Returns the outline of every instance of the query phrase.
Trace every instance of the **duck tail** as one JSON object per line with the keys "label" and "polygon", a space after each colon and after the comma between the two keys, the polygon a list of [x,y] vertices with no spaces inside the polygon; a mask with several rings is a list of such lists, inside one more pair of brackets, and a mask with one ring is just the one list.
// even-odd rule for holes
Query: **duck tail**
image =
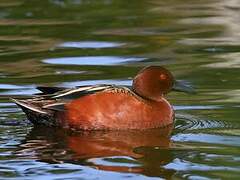
{"label": "duck tail", "polygon": [[11,98],[11,100],[23,110],[26,114],[28,119],[34,124],[46,125],[50,125],[53,123],[48,120],[52,119],[51,116],[51,114],[45,110],[44,110],[40,107],[30,102],[23,100],[19,100]]}
{"label": "duck tail", "polygon": [[48,112],[44,111],[35,105],[29,102],[27,102],[23,100],[19,100],[11,98],[12,101],[16,104],[24,111],[29,110],[27,111],[32,111],[34,113],[46,114]]}

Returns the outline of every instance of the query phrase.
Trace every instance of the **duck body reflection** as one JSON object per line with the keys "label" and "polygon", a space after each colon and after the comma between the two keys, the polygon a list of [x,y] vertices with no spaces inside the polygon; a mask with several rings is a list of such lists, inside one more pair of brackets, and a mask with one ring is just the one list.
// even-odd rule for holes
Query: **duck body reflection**
{"label": "duck body reflection", "polygon": [[24,157],[29,156],[37,160],[50,163],[60,163],[64,162],[88,166],[102,170],[120,172],[125,172],[138,173],[148,175],[151,171],[151,176],[170,177],[174,172],[174,170],[166,169],[163,166],[167,164],[173,160],[173,156],[170,150],[171,144],[170,136],[173,126],[168,126],[168,127],[143,131],[85,131],[75,132],[49,128],[33,128],[21,145],[16,153],[20,156]]}

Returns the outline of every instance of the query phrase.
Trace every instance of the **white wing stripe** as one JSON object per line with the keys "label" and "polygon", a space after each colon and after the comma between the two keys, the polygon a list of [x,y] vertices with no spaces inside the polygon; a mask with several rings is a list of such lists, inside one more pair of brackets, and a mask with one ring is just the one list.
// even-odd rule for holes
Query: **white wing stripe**
{"label": "white wing stripe", "polygon": [[48,113],[46,112],[41,110],[37,108],[33,107],[33,105],[29,105],[26,103],[13,99],[12,99],[15,103],[26,108],[39,113],[46,114]]}
{"label": "white wing stripe", "polygon": [[48,108],[54,106],[61,105],[65,105],[65,103],[52,103],[54,104],[49,104],[42,107],[44,108]]}
{"label": "white wing stripe", "polygon": [[71,90],[65,93],[60,94],[55,96],[52,97],[55,98],[56,98],[68,95],[73,93],[82,91],[87,90],[91,88],[91,86],[87,86],[89,87],[84,87]]}
{"label": "white wing stripe", "polygon": [[110,88],[112,86],[110,85],[99,85],[95,86],[92,86],[82,87],[75,89],[73,89],[64,93],[57,95],[56,95],[51,98],[58,98],[73,94],[79,92],[83,92],[85,91],[89,93],[91,92],[98,91]]}

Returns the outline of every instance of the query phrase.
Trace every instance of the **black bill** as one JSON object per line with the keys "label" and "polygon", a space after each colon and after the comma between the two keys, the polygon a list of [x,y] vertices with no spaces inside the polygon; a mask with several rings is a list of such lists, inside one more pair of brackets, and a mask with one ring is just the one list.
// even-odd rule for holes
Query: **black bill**
{"label": "black bill", "polygon": [[190,94],[196,94],[196,92],[194,88],[189,84],[185,82],[181,81],[175,80],[172,90],[174,91],[183,92]]}

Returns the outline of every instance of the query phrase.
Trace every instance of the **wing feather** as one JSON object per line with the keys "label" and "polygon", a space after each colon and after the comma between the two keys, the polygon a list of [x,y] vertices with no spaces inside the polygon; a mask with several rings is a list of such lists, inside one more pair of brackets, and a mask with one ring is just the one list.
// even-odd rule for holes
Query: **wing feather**
{"label": "wing feather", "polygon": [[41,108],[46,109],[57,111],[64,111],[65,109],[65,102],[61,102],[59,103],[55,103],[46,105]]}
{"label": "wing feather", "polygon": [[[17,100],[14,99],[13,101],[20,106],[31,110],[40,113],[48,113],[44,110],[63,111],[65,110],[65,104],[72,100],[85,96],[105,91],[105,92],[114,93],[124,93],[133,96],[142,100],[142,98],[133,92],[129,87],[113,85],[101,84],[102,85],[88,86],[80,86],[75,88],[69,89],[64,88],[58,89],[50,88],[42,89],[44,93],[51,93],[49,94],[45,94],[36,96],[33,98],[25,101]],[[53,91],[57,90],[55,93]],[[51,91],[52,93],[49,92]]]}
{"label": "wing feather", "polygon": [[97,85],[95,86],[81,86],[77,88],[69,89],[68,91],[60,92],[55,94],[50,98],[55,99],[65,99],[70,100],[78,98],[84,96],[92,94],[106,90],[113,87],[112,85]]}

